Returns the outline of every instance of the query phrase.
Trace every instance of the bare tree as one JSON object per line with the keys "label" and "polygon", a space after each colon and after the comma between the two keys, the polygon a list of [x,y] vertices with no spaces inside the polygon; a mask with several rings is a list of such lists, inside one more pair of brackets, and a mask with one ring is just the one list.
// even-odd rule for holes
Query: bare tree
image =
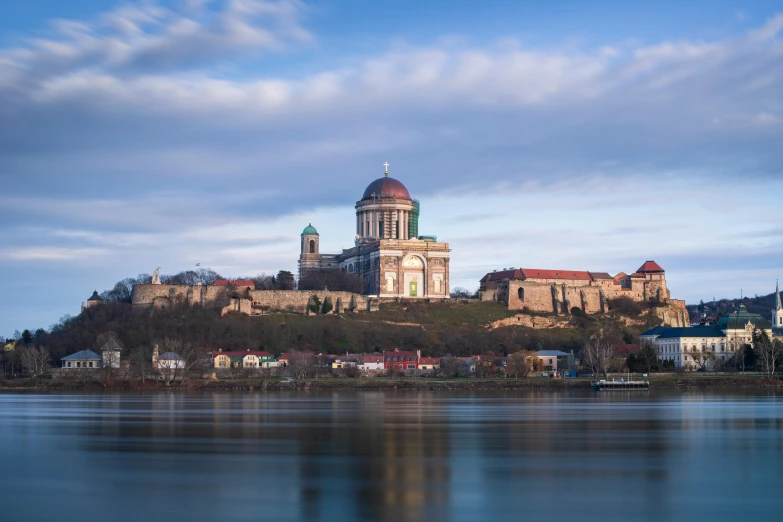
{"label": "bare tree", "polygon": [[133,349],[130,354],[130,368],[133,376],[139,378],[143,384],[145,382],[147,373],[148,373],[152,366],[151,355],[152,357],[152,351],[149,347],[142,345]]}
{"label": "bare tree", "polygon": [[582,362],[590,369],[592,374],[605,374],[614,361],[616,356],[614,344],[610,341],[601,338],[593,335],[587,342],[582,349]]}
{"label": "bare tree", "polygon": [[304,379],[311,372],[316,361],[314,355],[309,352],[304,352],[293,350],[288,353],[288,367],[294,377],[298,380]]}
{"label": "bare tree", "polygon": [[188,373],[194,370],[203,371],[211,365],[211,359],[207,353],[198,349],[193,343],[185,342],[180,339],[166,338],[159,344],[161,347],[161,356],[164,354],[169,354],[166,359],[158,358],[158,373],[164,380],[167,386],[174,380],[178,380],[183,384],[186,382]]}
{"label": "bare tree", "polygon": [[20,349],[20,360],[22,365],[30,377],[35,379],[47,373],[51,367],[51,356],[48,348],[41,346],[25,346]]}
{"label": "bare tree", "polygon": [[756,354],[758,360],[769,377],[774,375],[776,367],[783,356],[783,343],[779,340],[770,339],[769,335],[764,330],[755,330],[753,334],[753,349]]}
{"label": "bare tree", "polygon": [[693,361],[697,364],[700,370],[705,371],[707,370],[707,366],[714,360],[715,356],[714,352],[713,352],[705,346],[699,348],[694,345],[690,351],[685,350],[685,353],[691,356]]}
{"label": "bare tree", "polygon": [[451,378],[455,377],[459,375],[460,367],[460,362],[458,358],[449,355],[440,358],[440,362],[439,367],[437,373],[441,376],[447,378]]}

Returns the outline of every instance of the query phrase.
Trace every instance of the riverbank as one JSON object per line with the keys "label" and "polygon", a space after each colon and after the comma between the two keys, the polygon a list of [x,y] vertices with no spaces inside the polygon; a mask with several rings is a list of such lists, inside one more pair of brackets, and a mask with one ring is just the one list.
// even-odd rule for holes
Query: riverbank
{"label": "riverbank", "polygon": [[[325,378],[298,380],[273,378],[267,379],[250,378],[217,380],[189,380],[184,383],[171,383],[168,387],[165,383],[148,381],[144,383],[136,380],[112,380],[107,382],[95,380],[83,382],[72,380],[34,380],[24,379],[0,381],[0,390],[9,391],[33,390],[38,391],[92,391],[97,392],[173,390],[193,391],[226,390],[230,391],[251,390],[286,391],[309,390],[421,390],[441,391],[488,390],[549,390],[590,389],[593,378],[554,379],[535,377],[516,379],[450,379],[428,378],[394,379],[393,378]],[[758,375],[729,375],[687,374],[654,376],[649,379],[651,389],[679,390],[708,389],[722,390],[749,389],[783,389],[783,381],[778,376],[771,378]]]}

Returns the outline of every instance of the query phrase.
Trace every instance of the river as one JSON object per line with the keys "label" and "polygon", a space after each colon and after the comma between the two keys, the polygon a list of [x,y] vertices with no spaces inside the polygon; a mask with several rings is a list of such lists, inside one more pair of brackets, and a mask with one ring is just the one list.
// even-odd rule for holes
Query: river
{"label": "river", "polygon": [[414,392],[263,393],[45,394],[0,393],[0,518],[9,522],[71,520],[82,522],[182,520],[189,521],[473,521],[477,520],[692,521],[783,520],[783,397],[771,395],[656,394],[652,392],[573,392],[510,392],[496,393]]}

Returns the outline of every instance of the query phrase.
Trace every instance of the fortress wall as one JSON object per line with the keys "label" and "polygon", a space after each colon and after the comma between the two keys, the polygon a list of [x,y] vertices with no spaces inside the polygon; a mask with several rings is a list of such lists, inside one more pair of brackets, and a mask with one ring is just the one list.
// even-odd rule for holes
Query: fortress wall
{"label": "fortress wall", "polygon": [[590,314],[602,312],[601,305],[601,293],[603,289],[598,287],[587,287],[582,289],[583,293],[583,306],[580,306],[585,312]]}
{"label": "fortress wall", "polygon": [[[524,307],[531,311],[536,312],[552,313],[555,312],[554,308],[552,290],[552,285],[526,281],[509,281],[507,296],[509,310],[522,310]],[[522,298],[520,298],[520,290],[522,290]],[[507,293],[503,292],[504,297]]]}
{"label": "fortress wall", "polygon": [[263,306],[267,306],[275,310],[288,310],[303,313],[307,313],[307,306],[310,302],[311,297],[316,296],[322,303],[329,297],[336,313],[339,305],[340,311],[349,311],[353,305],[356,311],[369,310],[369,299],[365,296],[348,292],[334,291],[257,290],[249,292],[253,302]]}
{"label": "fortress wall", "polygon": [[[587,285],[579,287],[566,286],[537,283],[528,281],[508,281],[508,309],[513,310],[521,310],[525,308],[533,312],[552,313],[568,313],[574,307],[582,309],[586,308],[586,313],[601,313],[601,287]],[[524,297],[520,299],[520,289]]]}
{"label": "fortress wall", "polygon": [[226,287],[210,286],[164,285],[141,284],[134,286],[132,301],[134,306],[160,308],[175,304],[191,306],[201,304],[221,307],[224,313],[232,311],[248,314],[252,313],[254,304],[274,310],[289,310],[306,314],[308,304],[312,296],[317,296],[322,303],[329,297],[336,312],[349,311],[354,307],[357,311],[370,309],[370,300],[365,296],[349,292],[333,291],[260,290],[250,290],[238,289],[239,299],[232,299]]}

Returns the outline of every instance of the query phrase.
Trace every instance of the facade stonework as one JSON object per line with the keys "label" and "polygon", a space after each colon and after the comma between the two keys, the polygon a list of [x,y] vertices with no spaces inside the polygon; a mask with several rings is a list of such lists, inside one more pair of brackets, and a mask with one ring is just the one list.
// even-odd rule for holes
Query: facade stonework
{"label": "facade stonework", "polygon": [[387,176],[376,180],[367,187],[360,201],[356,202],[355,245],[339,254],[321,254],[319,248],[319,234],[311,224],[301,233],[301,249],[299,261],[299,280],[307,276],[308,271],[323,270],[340,270],[360,277],[364,283],[364,293],[384,299],[409,298],[448,299],[450,291],[449,271],[450,251],[448,243],[440,242],[433,236],[419,236],[418,232],[419,202],[410,198],[407,188],[400,182]]}

